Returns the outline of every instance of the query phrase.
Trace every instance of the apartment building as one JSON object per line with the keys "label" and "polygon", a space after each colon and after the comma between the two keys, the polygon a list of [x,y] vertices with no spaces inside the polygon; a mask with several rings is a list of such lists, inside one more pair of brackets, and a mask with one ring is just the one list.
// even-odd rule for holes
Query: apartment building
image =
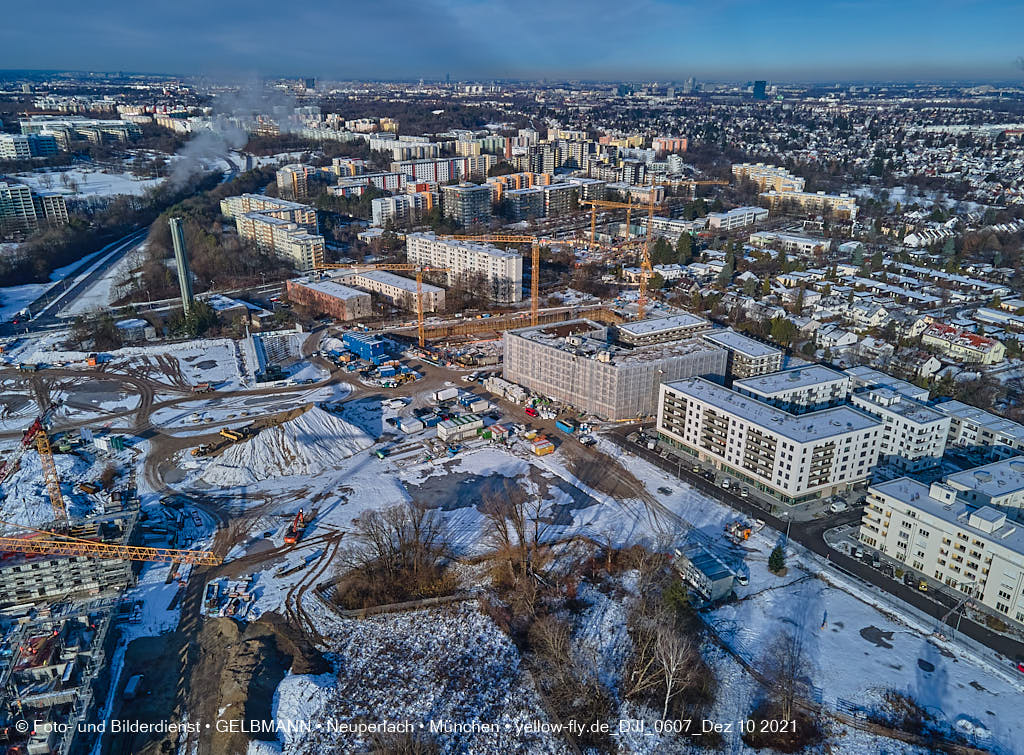
{"label": "apartment building", "polygon": [[688,313],[664,317],[652,318],[624,323],[615,327],[613,332],[616,341],[629,346],[644,346],[690,338],[710,329],[712,324],[704,318]]}
{"label": "apartment building", "polygon": [[77,139],[97,144],[107,142],[117,142],[124,143],[141,136],[141,128],[138,124],[125,120],[115,120],[95,119],[78,116],[34,116],[20,121],[20,128],[22,135],[41,134],[51,134],[61,149],[67,149],[70,141]]}
{"label": "apartment building", "polygon": [[68,223],[68,214],[64,196],[49,193],[37,194],[25,185],[0,182],[0,231],[8,233],[18,232],[23,233],[31,233],[47,223],[57,225]]}
{"label": "apartment building", "polygon": [[546,216],[544,190],[540,186],[508,190],[504,192],[504,201],[508,204],[509,217],[512,222],[519,222]]}
{"label": "apartment building", "polygon": [[936,404],[934,408],[950,417],[951,421],[947,443],[954,446],[972,449],[988,449],[991,457],[1003,457],[1019,453],[1024,454],[1024,426],[1018,423],[956,400],[952,400]]}
{"label": "apartment building", "polygon": [[623,347],[610,342],[608,329],[589,320],[574,320],[559,324],[508,331],[503,336],[503,378],[530,390],[604,419],[617,420],[654,415],[657,405],[658,387],[662,380],[674,380],[695,375],[709,375],[719,378],[725,373],[726,352],[696,339],[692,339],[635,347]]}
{"label": "apartment building", "polygon": [[928,485],[906,477],[870,486],[859,535],[862,542],[920,574],[961,592],[1005,620],[1024,625],[1024,529],[1008,520],[1006,513],[990,505],[976,505],[963,498],[963,492],[950,484],[936,481]]}
{"label": "apartment building", "polygon": [[222,199],[220,205],[220,211],[225,217],[236,219],[240,216],[250,213],[261,213],[297,224],[305,228],[311,233],[318,233],[318,227],[316,209],[308,205],[282,199],[256,194],[243,194]]}
{"label": "apartment building", "polygon": [[658,408],[657,429],[661,441],[669,448],[711,463],[727,473],[787,503],[797,503],[845,491],[867,480],[878,457],[878,441],[882,428],[881,420],[849,406],[839,406],[797,416],[700,377],[662,384]]}
{"label": "apartment building", "polygon": [[730,329],[720,329],[704,334],[703,338],[710,343],[726,350],[728,354],[728,375],[733,378],[747,378],[776,372],[782,367],[782,350]]}
{"label": "apartment building", "polygon": [[1024,523],[1024,459],[1017,457],[997,461],[980,467],[965,470],[946,476],[946,484],[958,491],[956,495],[973,506],[991,506],[1006,514],[1009,518]]}
{"label": "apartment building", "polygon": [[253,194],[245,194],[222,199],[220,206],[222,214],[235,220],[237,231],[240,237],[253,243],[259,250],[271,253],[288,260],[300,271],[308,271],[324,264],[325,239],[318,232],[316,209],[310,206],[286,200]]}
{"label": "apartment building", "polygon": [[906,473],[915,473],[935,467],[941,462],[949,432],[950,418],[946,415],[887,388],[878,388],[852,394],[850,400],[853,405],[882,420],[884,425],[879,444],[880,462],[894,467]]}
{"label": "apartment building", "polygon": [[[376,293],[393,305],[411,311],[417,311],[417,285],[415,280],[381,270],[370,270],[341,276],[338,280],[346,285]],[[427,283],[422,283],[423,311],[428,312],[436,312],[444,309],[445,295],[444,289]]]}
{"label": "apartment building", "polygon": [[843,403],[850,391],[850,380],[848,376],[822,365],[815,364],[737,380],[733,384],[734,390],[789,412],[796,414],[818,410]]}
{"label": "apartment building", "polygon": [[831,242],[827,239],[775,232],[764,231],[751,234],[747,241],[753,246],[763,249],[772,249],[789,253],[794,253],[806,257],[814,256],[826,252],[829,248]]}
{"label": "apartment building", "polygon": [[[672,244],[676,244],[680,236],[685,233],[689,234],[698,233],[706,228],[708,221],[707,217],[690,220],[686,220],[679,218],[670,218],[658,216],[654,216],[650,223],[652,237],[659,237],[664,238]],[[648,220],[645,216],[640,218],[640,224],[646,235]]]}
{"label": "apartment building", "polygon": [[761,201],[769,207],[773,212],[793,208],[804,212],[825,213],[831,213],[834,217],[852,221],[856,219],[858,209],[855,198],[845,194],[833,195],[822,192],[786,191],[768,191],[759,194]]}
{"label": "apartment building", "polygon": [[0,134],[0,160],[27,159],[33,157],[42,157],[56,155],[58,151],[58,144],[54,135],[50,134],[31,134],[27,135],[5,134]]}
{"label": "apartment building", "polygon": [[428,191],[375,198],[371,201],[372,219],[372,225],[378,227],[386,227],[389,223],[399,226],[415,223],[423,219],[434,206],[434,194]]}
{"label": "apartment building", "polygon": [[739,180],[749,180],[756,184],[760,192],[774,191],[779,193],[788,192],[803,192],[806,183],[803,178],[795,176],[784,168],[760,163],[742,163],[732,165],[732,173]]}
{"label": "apartment building", "polygon": [[369,293],[341,284],[334,280],[308,277],[286,280],[286,294],[290,302],[307,307],[316,312],[326,314],[342,322],[367,317],[372,314],[372,301]]}
{"label": "apartment building", "polygon": [[522,256],[514,252],[499,249],[491,245],[457,240],[442,239],[431,233],[413,233],[406,236],[408,263],[448,268],[448,285],[460,278],[481,276],[487,283],[489,298],[502,303],[514,303],[522,300]]}
{"label": "apartment building", "polygon": [[760,207],[745,206],[736,208],[722,213],[708,213],[707,222],[709,228],[717,231],[726,232],[752,225],[767,219],[769,214],[768,210]]}
{"label": "apartment building", "polygon": [[498,203],[507,191],[524,189],[552,184],[552,174],[545,173],[519,172],[505,175],[488,177],[485,182],[491,188],[492,202]]}
{"label": "apartment building", "polygon": [[276,170],[276,183],[280,195],[300,200],[308,198],[309,194],[309,182],[318,174],[326,178],[330,175],[326,171],[312,166],[300,164],[291,164]]}
{"label": "apartment building", "polygon": [[652,147],[658,154],[669,153],[682,153],[687,151],[688,145],[688,139],[685,137],[656,137],[652,139]]}
{"label": "apartment building", "polygon": [[485,178],[490,170],[497,162],[495,155],[478,155],[461,157],[395,161],[391,165],[391,171],[402,173],[416,180],[423,180],[440,184],[444,184],[454,180],[467,180],[473,177]]}
{"label": "apartment building", "polygon": [[932,347],[949,357],[961,362],[984,364],[996,364],[1005,358],[1005,346],[998,340],[973,333],[960,328],[937,322],[928,326],[923,333],[921,339],[922,345]]}
{"label": "apartment building", "polygon": [[441,193],[442,213],[447,217],[452,218],[464,228],[489,223],[491,219],[491,190],[489,186],[466,183],[453,186],[442,186]]}
{"label": "apartment building", "polygon": [[328,187],[327,193],[333,196],[356,197],[362,196],[370,186],[384,191],[397,192],[407,191],[410,185],[411,177],[403,173],[393,172],[380,172],[376,173],[363,173],[350,177],[340,177],[336,185]]}

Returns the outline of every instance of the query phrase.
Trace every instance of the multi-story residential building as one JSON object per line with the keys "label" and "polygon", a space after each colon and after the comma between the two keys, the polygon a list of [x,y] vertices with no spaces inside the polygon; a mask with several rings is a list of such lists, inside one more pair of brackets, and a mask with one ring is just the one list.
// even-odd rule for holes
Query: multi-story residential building
{"label": "multi-story residential building", "polygon": [[979,506],[964,499],[962,492],[952,485],[938,481],[928,485],[906,477],[870,486],[859,535],[862,542],[920,574],[969,596],[1003,619],[1024,625],[1024,532],[1018,524],[1009,522],[1006,513],[988,505]]}
{"label": "multi-story residential building", "polygon": [[980,467],[965,470],[946,476],[946,484],[958,491],[959,498],[974,506],[990,506],[1006,513],[1008,517],[1017,521],[1024,522],[1024,459],[1017,457],[997,461]]}
{"label": "multi-story residential building", "polygon": [[739,207],[723,213],[710,213],[707,217],[707,224],[710,229],[725,232],[752,225],[767,219],[769,214],[767,209],[756,207]]}
{"label": "multi-story residential building", "polygon": [[652,148],[658,153],[679,153],[686,152],[688,147],[688,139],[685,137],[655,137],[652,141]]}
{"label": "multi-story residential building", "polygon": [[290,279],[286,281],[286,295],[291,302],[307,307],[317,312],[326,314],[338,320],[347,321],[367,317],[372,314],[372,301],[369,293],[349,287],[330,279],[310,278]]}
{"label": "multi-story residential building", "polygon": [[850,390],[850,380],[848,376],[822,365],[815,364],[782,371],[735,380],[733,384],[734,390],[789,412],[800,413],[818,410],[844,402]]}
{"label": "multi-story residential building", "polygon": [[380,172],[376,173],[361,173],[351,177],[340,177],[336,185],[328,187],[328,194],[336,196],[355,197],[361,196],[371,186],[384,191],[399,192],[406,191],[410,185],[411,178],[404,173],[392,172]]}
{"label": "multi-story residential building", "polygon": [[940,463],[945,450],[949,430],[950,418],[946,415],[887,388],[879,388],[853,393],[849,399],[853,405],[883,420],[884,426],[879,445],[880,463],[888,464],[907,473],[916,473],[936,466]]}
{"label": "multi-story residential building", "polygon": [[450,158],[441,158],[422,160],[409,160],[392,162],[391,171],[403,173],[417,180],[424,180],[442,185],[454,180],[467,180],[474,177],[481,179],[486,178],[488,171],[498,162],[494,154]]}
{"label": "multi-story residential building", "polygon": [[510,220],[516,222],[538,218],[545,216],[545,194],[541,186],[517,189],[505,190],[504,199],[508,204]]}
{"label": "multi-story residential building", "polygon": [[923,333],[921,339],[922,345],[932,347],[944,354],[961,362],[985,364],[994,364],[1002,361],[1005,356],[1005,346],[998,340],[973,333],[960,328],[936,322],[928,326]]}
{"label": "multi-story residential building", "polygon": [[62,149],[67,149],[69,142],[74,139],[86,140],[97,144],[105,142],[127,142],[142,135],[141,128],[138,124],[125,120],[106,120],[87,118],[80,116],[35,116],[20,121],[21,134],[25,135],[46,133],[53,136]]}
{"label": "multi-story residential building", "polygon": [[760,163],[754,164],[746,163],[732,165],[732,173],[738,180],[749,180],[756,184],[760,192],[772,191],[781,193],[786,192],[803,192],[806,183],[803,178],[795,176],[784,168]]}
{"label": "multi-story residential building", "polygon": [[662,380],[674,380],[695,375],[709,375],[722,379],[726,364],[725,352],[698,339],[684,340],[637,347],[623,347],[610,342],[608,328],[587,320],[574,320],[563,323],[504,332],[503,340],[504,350],[503,375],[505,379],[604,419],[617,420],[653,415],[656,411],[658,387]]}
{"label": "multi-story residential building", "polygon": [[[691,220],[654,216],[650,223],[652,236],[664,238],[674,245],[683,233],[698,233],[706,228],[708,221],[707,217]],[[645,216],[640,218],[640,224],[645,233],[649,219]]]}
{"label": "multi-story residential building", "polygon": [[44,224],[60,225],[68,223],[68,214],[64,197],[57,194],[35,194],[27,185],[0,183],[0,230],[9,233],[13,232],[28,233],[38,230]]}
{"label": "multi-story residential building", "polygon": [[391,223],[401,226],[420,221],[434,207],[434,193],[426,191],[376,198],[371,201],[372,219],[372,224],[377,227],[384,227]]}
{"label": "multi-story residential building", "polygon": [[406,236],[408,262],[412,264],[433,266],[447,268],[449,285],[457,279],[479,277],[486,282],[488,298],[503,303],[514,303],[522,300],[522,256],[514,252],[499,249],[489,244],[438,238],[434,233],[413,233]]}
{"label": "multi-story residential building", "polygon": [[876,418],[847,405],[796,416],[700,377],[662,384],[658,411],[657,428],[660,440],[670,449],[695,456],[787,503],[796,503],[848,490],[867,479],[878,458],[878,444],[882,423]]}
{"label": "multi-story residential building", "polygon": [[276,182],[280,196],[290,197],[299,200],[309,198],[309,179],[319,173],[325,177],[329,175],[316,167],[300,164],[291,164],[278,169],[276,173]]}
{"label": "multi-story residential building", "polygon": [[844,219],[852,221],[856,219],[858,209],[855,198],[846,194],[834,195],[821,192],[785,191],[769,191],[760,193],[760,199],[773,211],[785,209],[791,207],[807,212],[830,213],[837,218]]}
{"label": "multi-story residential building", "polygon": [[704,318],[688,313],[678,315],[640,320],[620,324],[613,329],[613,334],[617,342],[632,346],[644,346],[690,338],[710,329],[712,324]]}
{"label": "multi-story residential building", "polygon": [[751,245],[763,249],[768,248],[808,257],[823,253],[829,249],[830,243],[829,239],[766,231],[752,233],[748,240]]}
{"label": "multi-story residential building", "polygon": [[249,213],[260,213],[298,224],[311,233],[318,233],[318,227],[316,210],[312,206],[277,198],[256,194],[245,194],[226,198],[221,201],[220,206],[221,213],[226,217],[233,219]]}
{"label": "multi-story residential building", "polygon": [[506,191],[525,189],[552,184],[552,174],[542,173],[520,172],[506,175],[488,177],[486,183],[491,189],[493,203],[500,202]]}
{"label": "multi-story residential building", "polygon": [[55,135],[49,134],[30,134],[26,135],[6,134],[0,134],[0,160],[27,159],[33,157],[42,157],[56,155],[58,151],[58,146]]}
{"label": "multi-story residential building", "polygon": [[491,219],[491,191],[489,186],[465,183],[453,186],[442,186],[441,191],[442,211],[445,216],[453,219],[463,227],[467,227],[488,223]]}
{"label": "multi-story residential building", "polygon": [[557,217],[568,213],[577,209],[579,189],[574,185],[567,183],[558,183],[539,187],[543,193],[545,210],[544,215],[548,217]]}
{"label": "multi-story residential building", "polygon": [[[382,270],[370,270],[345,275],[337,280],[346,285],[376,293],[395,306],[412,311],[417,311],[417,281]],[[445,293],[444,289],[427,283],[422,283],[423,311],[428,312],[436,312],[444,309]]]}
{"label": "multi-story residential building", "polygon": [[937,403],[934,408],[950,417],[951,421],[947,443],[953,446],[974,449],[987,449],[990,455],[997,458],[1014,455],[1018,453],[1024,454],[1024,426],[1018,423],[956,400]]}
{"label": "multi-story residential building", "polygon": [[728,351],[728,375],[734,378],[748,378],[775,372],[781,369],[783,354],[782,350],[730,329],[718,329],[703,335],[705,340]]}
{"label": "multi-story residential building", "polygon": [[850,378],[852,389],[869,388],[886,388],[907,398],[920,402],[925,402],[929,400],[930,392],[928,388],[923,388],[907,381],[899,379],[877,369],[864,365],[845,369],[844,373]]}

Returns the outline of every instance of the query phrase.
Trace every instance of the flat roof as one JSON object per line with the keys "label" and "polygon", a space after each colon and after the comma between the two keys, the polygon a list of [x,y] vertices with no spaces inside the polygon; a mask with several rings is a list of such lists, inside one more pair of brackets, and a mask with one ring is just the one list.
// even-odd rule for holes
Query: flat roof
{"label": "flat roof", "polygon": [[331,280],[293,279],[292,282],[310,289],[315,290],[333,297],[341,299],[350,299],[370,296],[367,292],[354,289]]}
{"label": "flat roof", "polygon": [[859,383],[865,386],[877,386],[887,388],[907,397],[919,400],[927,400],[929,395],[928,389],[921,388],[907,381],[896,378],[886,373],[867,366],[859,366],[846,369],[844,373],[853,379],[855,385]]}
{"label": "flat roof", "polygon": [[943,402],[935,405],[936,409],[954,418],[971,421],[984,428],[994,433],[999,432],[1018,438],[1024,439],[1024,426],[1018,423],[956,400]]}
{"label": "flat roof", "polygon": [[964,490],[974,490],[991,498],[1004,496],[1024,490],[1024,458],[1017,457],[999,461],[983,466],[958,472],[947,476],[946,481],[950,484]]}
{"label": "flat roof", "polygon": [[882,426],[880,420],[860,410],[847,406],[843,406],[795,415],[787,413],[759,400],[749,397],[700,377],[696,377],[664,384],[670,388],[733,414],[744,420],[799,443],[806,443],[852,432]]}
{"label": "flat roof", "polygon": [[405,240],[421,238],[433,242],[439,242],[450,247],[487,254],[491,256],[509,258],[522,258],[522,255],[511,251],[500,249],[488,243],[480,243],[463,240],[442,238],[432,232],[408,233]]}
{"label": "flat roof", "polygon": [[617,326],[620,331],[624,331],[635,336],[652,335],[669,332],[676,329],[691,328],[702,326],[710,326],[709,322],[704,318],[688,313],[683,313],[678,315],[656,318],[652,318],[624,323]]}
{"label": "flat roof", "polygon": [[861,399],[877,407],[879,411],[885,411],[896,414],[918,424],[928,423],[946,419],[947,415],[893,390],[888,388],[873,388],[854,394],[855,398]]}
{"label": "flat roof", "polygon": [[[358,276],[384,284],[399,288],[414,294],[418,293],[416,281],[384,270],[367,270],[365,271],[354,271],[338,277],[344,279]],[[421,289],[425,293],[439,293],[445,289],[424,282]],[[359,285],[354,281],[352,285]]]}
{"label": "flat roof", "polygon": [[986,506],[976,509],[959,499],[949,504],[931,497],[929,486],[905,476],[894,480],[869,486],[869,490],[893,498],[910,507],[926,512],[982,539],[992,542],[1017,553],[1024,554],[1024,529],[1019,524],[1008,521],[993,532],[987,532],[971,525],[969,520],[972,514],[983,520],[995,523],[1005,516],[991,507]]}
{"label": "flat roof", "polygon": [[704,334],[703,337],[726,348],[740,353],[746,356],[754,358],[769,356],[775,354],[782,354],[781,350],[731,329],[721,329]]}
{"label": "flat roof", "polygon": [[770,396],[775,394],[849,379],[847,375],[822,365],[814,365],[800,367],[733,381],[735,385],[759,394]]}

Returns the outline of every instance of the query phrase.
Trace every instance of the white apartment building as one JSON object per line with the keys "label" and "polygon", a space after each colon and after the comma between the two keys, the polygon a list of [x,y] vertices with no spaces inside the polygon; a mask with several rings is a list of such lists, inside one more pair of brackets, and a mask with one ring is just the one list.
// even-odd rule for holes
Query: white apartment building
{"label": "white apartment building", "polygon": [[522,256],[516,253],[499,249],[489,244],[482,244],[465,241],[438,238],[434,233],[415,233],[406,235],[408,263],[448,268],[449,284],[461,276],[482,276],[488,283],[488,297],[500,303],[514,303],[522,300]]}
{"label": "white apartment building", "polygon": [[781,368],[783,352],[777,348],[730,329],[719,329],[703,335],[705,340],[726,350],[729,356],[728,371],[731,377],[741,379],[776,372]]}
{"label": "white apartment building", "polygon": [[767,219],[769,214],[768,210],[760,207],[745,206],[736,208],[723,213],[711,213],[706,217],[709,229],[725,232],[748,226]]}
{"label": "white apartment building", "polygon": [[615,337],[618,342],[634,346],[648,345],[688,338],[710,329],[712,323],[701,317],[688,313],[683,313],[678,315],[640,320],[619,324],[615,329]]}
{"label": "white apartment building", "polygon": [[710,462],[727,473],[787,503],[797,503],[847,490],[867,479],[878,458],[878,443],[883,424],[876,418],[846,405],[801,415],[793,415],[700,377],[661,384],[657,423],[659,438],[666,446]]}
{"label": "white apartment building", "polygon": [[798,413],[813,411],[840,404],[845,400],[850,390],[850,380],[848,376],[824,366],[816,364],[737,380],[733,384],[734,390],[789,412]]}
{"label": "white apartment building", "polygon": [[[697,233],[705,229],[708,223],[708,218],[699,218],[692,220],[654,216],[651,220],[651,231],[652,237],[662,237],[674,245],[683,233]],[[645,232],[649,219],[645,216],[640,219],[640,224]]]}
{"label": "white apartment building", "polygon": [[302,225],[270,215],[256,212],[243,215],[236,218],[236,226],[241,237],[251,241],[262,251],[269,252],[290,261],[297,270],[308,271],[324,264],[325,241],[323,236],[311,233]]}
{"label": "white apartment building", "polygon": [[990,506],[1000,510],[1012,519],[1024,522],[1024,459],[1015,457],[988,464],[984,466],[966,470],[946,476],[946,484],[958,491],[958,496],[973,506]]}
{"label": "white apartment building", "polygon": [[[382,270],[371,270],[346,275],[337,279],[345,285],[370,291],[379,295],[395,306],[413,311],[417,311],[417,285],[415,280],[401,276]],[[427,283],[422,283],[423,308],[425,312],[436,312],[444,309],[444,289]]]}
{"label": "white apartment building", "polygon": [[767,231],[752,233],[748,240],[751,245],[763,249],[773,249],[790,253],[795,253],[802,256],[813,256],[828,250],[830,243],[828,239],[803,236],[799,235]]}
{"label": "white apartment building", "polygon": [[257,194],[244,194],[225,198],[221,201],[220,206],[221,213],[228,218],[235,219],[239,216],[249,213],[262,213],[304,226],[310,233],[318,233],[318,228],[316,210],[311,206],[278,198],[268,197]]}
{"label": "white apartment building", "polygon": [[989,505],[976,506],[964,500],[955,487],[939,481],[929,485],[905,477],[871,486],[860,529],[860,541],[927,577],[972,597],[1001,618],[1024,625],[1024,532],[1019,525],[1009,522],[1005,513]]}
{"label": "white apartment building", "polygon": [[954,446],[977,449],[982,448],[990,449],[992,456],[1000,457],[1011,455],[1015,452],[1024,453],[1024,426],[1018,423],[956,400],[952,400],[936,404],[934,408],[950,417],[951,421],[947,443]]}
{"label": "white apartment building", "polygon": [[417,192],[373,199],[371,203],[372,215],[372,225],[376,227],[384,227],[391,223],[399,226],[420,221],[434,205],[434,195],[430,192]]}
{"label": "white apartment building", "polygon": [[0,159],[4,160],[23,159],[27,159],[31,157],[31,153],[29,145],[28,137],[24,135],[0,134]]}
{"label": "white apartment building", "polygon": [[732,165],[732,173],[738,179],[747,179],[756,184],[761,192],[769,191],[784,192],[803,192],[806,183],[803,178],[795,176],[784,168],[760,163],[743,163]]}
{"label": "white apartment building", "polygon": [[856,219],[858,209],[855,198],[845,194],[833,195],[822,192],[786,191],[767,191],[760,194],[760,199],[773,210],[786,208],[790,206],[808,212],[829,212],[839,218],[846,219],[852,221]]}
{"label": "white apartment building", "polygon": [[879,388],[851,394],[851,404],[883,420],[884,426],[879,445],[880,462],[891,465],[907,473],[915,473],[938,465],[944,453],[949,430],[950,418],[938,411],[886,388]]}

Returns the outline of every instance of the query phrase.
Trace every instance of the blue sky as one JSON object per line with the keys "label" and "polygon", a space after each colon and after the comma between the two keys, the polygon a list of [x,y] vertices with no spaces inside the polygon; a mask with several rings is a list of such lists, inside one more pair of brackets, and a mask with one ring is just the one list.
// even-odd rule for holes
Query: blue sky
{"label": "blue sky", "polygon": [[459,79],[559,77],[680,80],[688,76],[742,80],[758,78],[826,81],[836,79],[966,78],[1024,80],[1024,71],[1013,61],[1024,54],[1024,2],[1020,0],[777,0],[770,2],[751,0],[573,0],[290,0],[181,0],[177,2],[49,0],[45,4],[9,3],[0,32],[0,68],[123,70],[212,75],[313,75],[323,78],[439,78],[448,73]]}

